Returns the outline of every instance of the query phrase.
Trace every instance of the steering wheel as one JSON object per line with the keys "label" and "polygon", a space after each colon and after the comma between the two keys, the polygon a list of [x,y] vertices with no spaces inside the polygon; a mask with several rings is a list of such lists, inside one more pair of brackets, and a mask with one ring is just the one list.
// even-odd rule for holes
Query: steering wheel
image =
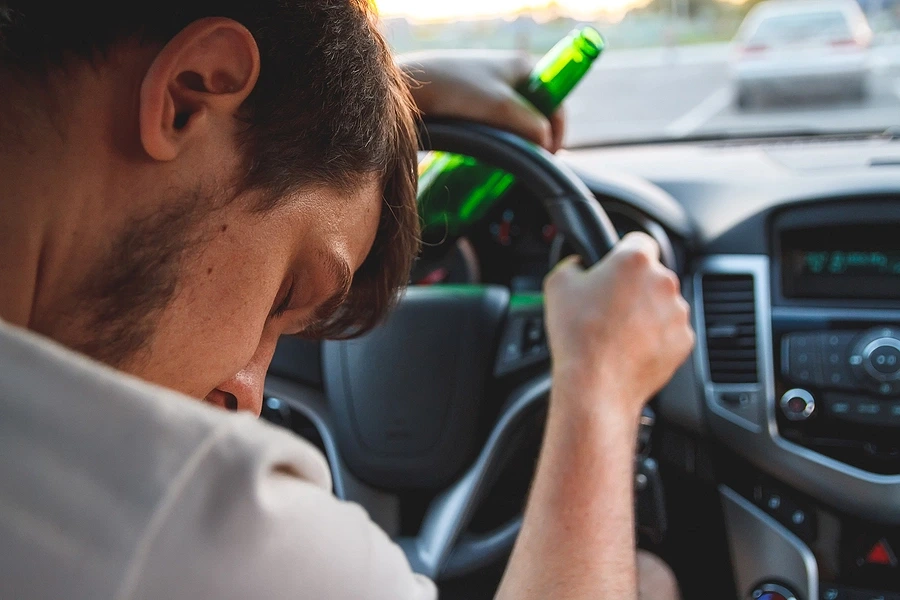
{"label": "steering wheel", "polygon": [[[549,351],[543,331],[543,303],[540,294],[515,295],[503,286],[484,285],[411,287],[385,325],[357,340],[324,342],[321,354],[324,380],[340,456],[354,476],[374,487],[394,491],[425,490],[437,493],[426,510],[418,535],[396,539],[406,553],[414,570],[437,580],[465,574],[496,562],[510,551],[521,524],[521,515],[492,531],[474,536],[465,531],[527,418],[543,405],[550,391],[550,373],[546,367],[515,389],[506,401],[486,438],[478,429],[480,410],[497,387],[492,382],[548,363]],[[587,266],[594,264],[619,240],[616,231],[600,205],[581,180],[556,157],[517,136],[484,125],[446,120],[427,122],[422,136],[430,148],[468,155],[509,171],[543,203],[554,225]]]}

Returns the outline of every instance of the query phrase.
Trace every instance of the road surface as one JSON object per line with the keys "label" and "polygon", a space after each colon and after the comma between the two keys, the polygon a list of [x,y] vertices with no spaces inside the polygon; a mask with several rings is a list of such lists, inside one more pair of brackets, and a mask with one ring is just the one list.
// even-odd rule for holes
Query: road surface
{"label": "road surface", "polygon": [[566,140],[569,145],[582,145],[603,141],[699,135],[723,132],[742,133],[833,129],[837,131],[881,130],[891,125],[900,125],[900,45],[877,46],[868,53],[871,70],[869,97],[861,103],[845,102],[790,102],[741,111],[734,106],[728,63],[732,53],[728,45],[709,45],[693,47],[607,52],[568,100],[569,127]]}

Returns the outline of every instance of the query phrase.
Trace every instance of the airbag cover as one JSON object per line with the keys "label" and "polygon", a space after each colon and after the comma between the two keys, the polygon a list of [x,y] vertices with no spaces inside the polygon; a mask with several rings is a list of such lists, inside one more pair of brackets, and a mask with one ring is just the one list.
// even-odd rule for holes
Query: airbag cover
{"label": "airbag cover", "polygon": [[388,489],[440,488],[450,483],[476,451],[479,406],[493,365],[499,329],[508,308],[509,290],[499,286],[433,286],[410,288],[385,324],[359,339],[323,343],[323,367],[325,387],[333,413],[340,454],[351,472],[366,483]]}

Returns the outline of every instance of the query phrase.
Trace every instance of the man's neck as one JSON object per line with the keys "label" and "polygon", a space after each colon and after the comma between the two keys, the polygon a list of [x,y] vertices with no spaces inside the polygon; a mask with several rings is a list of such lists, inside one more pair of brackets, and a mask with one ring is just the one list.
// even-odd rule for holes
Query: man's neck
{"label": "man's neck", "polygon": [[63,131],[54,126],[52,116],[41,109],[9,110],[3,105],[1,115],[14,117],[0,128],[0,181],[4,182],[0,196],[0,318],[17,326],[35,328],[39,305],[56,302],[47,292],[58,290],[60,275],[79,271],[80,246],[90,246],[90,232],[83,226],[99,216],[89,201],[98,190],[92,183],[97,177],[89,162],[102,158],[87,151],[90,143],[76,125]]}
{"label": "man's neck", "polygon": [[28,147],[4,148],[0,155],[0,178],[4,183],[0,203],[0,280],[0,318],[17,326],[28,327],[31,321],[41,274],[41,266],[51,224],[50,213],[50,204],[46,195],[57,187],[50,182],[59,175],[52,162],[48,163],[45,170],[39,170],[38,163],[45,158],[40,151],[31,153]]}

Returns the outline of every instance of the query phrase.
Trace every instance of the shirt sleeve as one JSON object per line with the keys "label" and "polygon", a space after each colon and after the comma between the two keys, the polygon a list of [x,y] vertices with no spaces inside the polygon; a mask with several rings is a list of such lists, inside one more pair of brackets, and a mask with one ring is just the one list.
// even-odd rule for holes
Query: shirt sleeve
{"label": "shirt sleeve", "polygon": [[219,599],[402,600],[436,600],[436,586],[428,579],[412,572],[404,553],[370,519],[361,506],[336,499],[330,492],[330,479],[324,458],[314,447],[275,428],[240,418],[233,425],[216,433],[190,458],[148,524],[121,589],[121,597],[136,600],[215,598]]}

